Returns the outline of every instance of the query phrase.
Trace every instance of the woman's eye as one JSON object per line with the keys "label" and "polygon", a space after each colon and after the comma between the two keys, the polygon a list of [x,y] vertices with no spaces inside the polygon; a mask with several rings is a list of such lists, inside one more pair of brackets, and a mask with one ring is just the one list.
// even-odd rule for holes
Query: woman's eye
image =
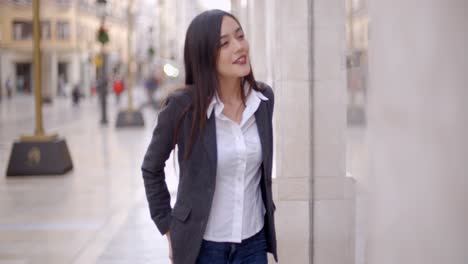
{"label": "woman's eye", "polygon": [[222,41],[221,46],[225,46],[229,43],[227,42],[223,42]]}
{"label": "woman's eye", "polygon": [[244,35],[242,34],[243,35],[239,35],[238,38],[240,39],[244,39]]}

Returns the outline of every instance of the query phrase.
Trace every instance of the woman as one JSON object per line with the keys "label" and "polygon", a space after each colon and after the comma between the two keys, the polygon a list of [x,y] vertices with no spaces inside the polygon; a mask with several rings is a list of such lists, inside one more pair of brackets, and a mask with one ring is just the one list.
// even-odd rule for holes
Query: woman
{"label": "woman", "polygon": [[[272,199],[271,178],[273,142],[272,119],[274,96],[271,88],[255,81],[249,61],[249,45],[235,16],[220,10],[210,10],[199,15],[191,22],[186,35],[184,54],[187,86],[170,96],[161,112],[142,166],[144,182],[151,215],[160,232],[168,237],[171,258],[174,264],[267,263],[267,252],[271,252],[276,259],[276,240],[273,214],[275,207]],[[176,201],[173,210],[170,205],[170,196],[165,181],[164,166],[172,150],[177,144],[180,176]]]}

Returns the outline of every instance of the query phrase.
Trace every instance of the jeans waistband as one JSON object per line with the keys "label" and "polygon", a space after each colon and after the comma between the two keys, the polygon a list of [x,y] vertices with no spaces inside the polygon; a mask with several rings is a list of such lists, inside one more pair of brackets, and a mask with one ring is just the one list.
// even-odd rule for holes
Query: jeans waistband
{"label": "jeans waistband", "polygon": [[257,240],[263,237],[264,235],[264,227],[262,227],[262,229],[254,235],[248,238],[244,239],[239,243],[231,242],[220,242],[205,240],[203,240],[203,243],[214,245],[239,245],[251,242],[252,241]]}

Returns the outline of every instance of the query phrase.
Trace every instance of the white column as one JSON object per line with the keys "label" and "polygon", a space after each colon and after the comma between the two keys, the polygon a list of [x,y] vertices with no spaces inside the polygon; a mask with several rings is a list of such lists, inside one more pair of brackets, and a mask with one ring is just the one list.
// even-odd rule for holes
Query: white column
{"label": "white column", "polygon": [[13,84],[13,93],[15,90],[15,70],[14,65],[11,60],[11,56],[9,52],[7,52],[3,51],[1,56],[0,58],[1,68],[0,66],[1,71],[0,74],[2,75],[1,78],[2,82],[1,86],[4,87],[3,94],[3,99],[6,98],[7,93],[6,90],[6,79],[10,77]]}
{"label": "white column", "polygon": [[312,7],[312,33],[313,59],[310,65],[312,70],[313,86],[313,91],[311,108],[313,113],[313,176],[312,180],[313,218],[313,264],[349,264],[354,263],[355,220],[354,179],[346,177],[346,106],[345,27],[345,0],[314,0]]}
{"label": "white column", "polygon": [[12,94],[13,96],[16,92],[16,65],[13,59],[14,55],[14,54],[10,52],[7,52],[3,54],[6,55],[2,58],[3,68],[2,70],[5,75],[5,79],[6,78],[10,77],[12,81]]}
{"label": "white column", "polygon": [[276,217],[279,263],[349,264],[354,263],[354,179],[345,177],[346,123],[345,35],[345,2],[340,0],[250,1],[243,8],[241,1],[232,1],[235,13],[247,29],[247,35],[251,43],[253,65],[257,78],[271,83],[275,92],[276,102],[274,117],[276,177],[273,182],[274,198],[277,206]]}
{"label": "white column", "polygon": [[56,96],[53,93],[53,91],[51,83],[52,78],[51,63],[51,53],[47,51],[43,51],[42,54],[41,64],[42,64],[42,93],[45,98],[51,99]]}
{"label": "white column", "polygon": [[[5,56],[4,52],[0,50],[0,100],[3,100],[6,95],[6,83],[7,77],[3,68],[5,67],[3,63],[3,57]],[[0,33],[1,35],[1,31]]]}
{"label": "white column", "polygon": [[75,51],[70,54],[71,61],[70,59],[70,77],[69,81],[72,89],[77,84],[79,84],[80,78],[80,55],[78,51]]}
{"label": "white column", "polygon": [[88,61],[89,56],[90,56],[88,52],[82,52],[80,61],[81,66],[79,67],[83,67],[83,73],[82,71],[83,76],[81,76],[82,81],[81,83],[82,87],[81,87],[83,94],[87,97],[89,97],[91,93],[91,89],[90,89],[92,85],[91,73],[92,69],[91,65]]}
{"label": "white column", "polygon": [[437,263],[466,264],[468,260],[468,158],[468,58],[467,54],[468,40],[468,2],[464,0],[396,0],[392,1],[376,0],[370,5],[370,64],[369,130],[371,134],[371,171],[373,192],[368,264],[433,264]]}
{"label": "white column", "polygon": [[250,55],[252,62],[252,66],[254,70],[254,74],[257,79],[261,81],[266,81],[268,76],[267,77],[266,56],[266,44],[267,40],[266,35],[266,22],[265,17],[266,15],[265,0],[256,0],[250,2],[251,6],[249,9],[249,21],[251,21],[249,28],[250,30],[249,39],[251,51]]}
{"label": "white column", "polygon": [[273,42],[274,87],[276,95],[275,123],[277,179],[275,181],[277,208],[277,225],[280,263],[348,264],[354,263],[354,180],[346,177],[345,165],[346,133],[345,24],[345,2],[340,0],[306,0],[287,2],[277,0],[275,4],[275,27],[267,32],[274,32],[275,38]]}
{"label": "white column", "polygon": [[57,94],[58,86],[58,65],[57,54],[55,51],[51,51],[50,58],[50,71],[51,77],[50,82],[51,92],[54,98]]}
{"label": "white column", "polygon": [[312,196],[313,156],[313,114],[312,101],[313,83],[311,78],[312,54],[312,44],[310,38],[311,29],[308,22],[310,17],[310,1],[306,0],[288,1],[288,2],[277,0],[275,4],[274,14],[269,14],[275,17],[275,39],[269,40],[276,43],[273,61],[275,68],[273,85],[276,99],[275,112],[275,145],[276,179],[274,180],[275,200],[277,206],[276,217],[279,259],[280,263],[311,263],[313,255],[313,220]]}

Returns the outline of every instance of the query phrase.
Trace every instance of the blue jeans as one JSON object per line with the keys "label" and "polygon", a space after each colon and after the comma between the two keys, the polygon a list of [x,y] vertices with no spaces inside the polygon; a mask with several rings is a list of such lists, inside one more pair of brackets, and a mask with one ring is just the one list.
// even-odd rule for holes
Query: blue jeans
{"label": "blue jeans", "polygon": [[196,264],[267,264],[266,240],[264,231],[263,229],[253,236],[244,240],[240,243],[219,242],[215,242],[203,240]]}

